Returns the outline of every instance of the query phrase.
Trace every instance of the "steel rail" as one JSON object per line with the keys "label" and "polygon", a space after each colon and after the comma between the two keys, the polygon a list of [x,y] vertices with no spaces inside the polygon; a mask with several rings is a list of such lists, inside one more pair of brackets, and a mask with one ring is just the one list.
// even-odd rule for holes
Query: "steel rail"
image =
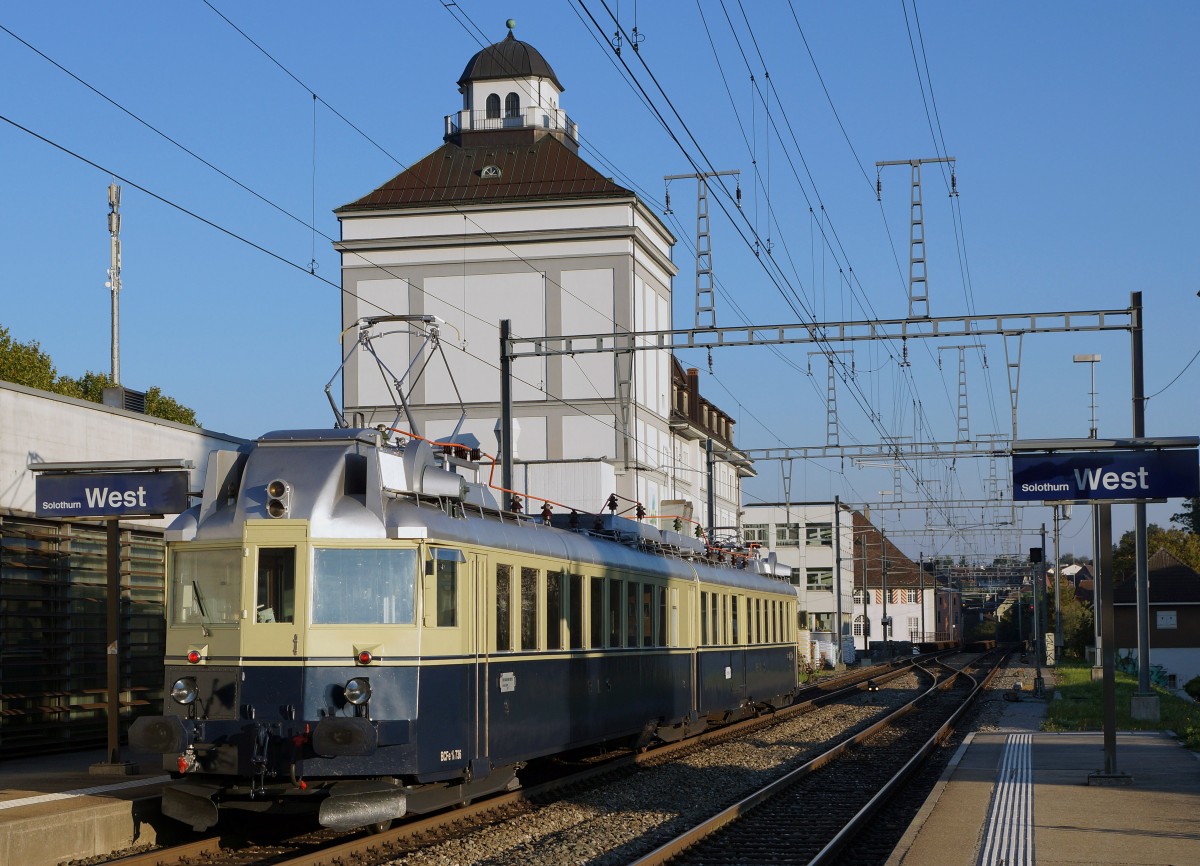
{"label": "steel rail", "polygon": [[136,854],[108,862],[110,866],[173,866],[200,861],[209,862],[216,862],[215,858],[222,853],[220,838],[215,836],[175,846]]}
{"label": "steel rail", "polygon": [[[960,706],[938,730],[880,790],[810,862],[808,866],[823,866],[834,861],[851,841],[865,828],[867,824],[886,804],[897,791],[952,731],[956,723],[991,681],[999,670],[999,664],[995,664],[982,679],[976,681],[976,685]],[[975,679],[964,670],[962,675]]]}
{"label": "steel rail", "polygon": [[[900,707],[869,727],[853,735],[827,751],[718,813],[634,862],[629,866],[661,866],[713,833],[747,814],[760,805],[785,791],[801,780],[835,761],[853,747],[862,743],[899,720],[936,692],[950,687],[960,677],[966,677],[976,684],[962,704],[922,747],[920,751],[927,755],[973,701],[998,668],[994,666],[989,676],[979,682],[964,670],[938,681],[914,700]],[[877,795],[848,823],[856,828],[848,833],[845,828],[834,838],[839,842],[836,851],[828,844],[817,857],[826,856],[826,848],[835,854],[859,832],[862,826],[887,799]],[[911,759],[884,788],[893,791],[901,783],[894,780],[903,774],[905,778],[919,763]],[[809,865],[819,862],[814,859]]]}

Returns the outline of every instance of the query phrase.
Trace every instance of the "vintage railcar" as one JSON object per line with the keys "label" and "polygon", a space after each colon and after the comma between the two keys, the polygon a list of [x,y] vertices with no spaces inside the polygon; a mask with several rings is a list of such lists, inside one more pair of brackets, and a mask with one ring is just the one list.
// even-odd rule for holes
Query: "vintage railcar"
{"label": "vintage railcar", "polygon": [[614,515],[556,515],[553,522],[502,511],[485,485],[472,482],[472,466],[417,439],[398,440],[383,430],[273,432],[238,451],[212,453],[201,501],[168,529],[168,607],[165,714],[137,719],[129,734],[133,746],[159,752],[177,780],[163,794],[163,812],[202,830],[215,824],[221,810],[314,811],[326,827],[371,827],[518,785],[517,771],[531,759],[602,743],[671,740],[790,700],[797,687],[796,590],[762,560],[728,557],[723,565],[697,540]]}

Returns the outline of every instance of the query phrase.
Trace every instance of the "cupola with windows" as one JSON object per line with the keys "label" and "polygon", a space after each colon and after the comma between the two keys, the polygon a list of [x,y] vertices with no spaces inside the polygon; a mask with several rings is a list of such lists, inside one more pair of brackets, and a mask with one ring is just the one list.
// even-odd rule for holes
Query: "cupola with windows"
{"label": "cupola with windows", "polygon": [[457,83],[463,96],[462,110],[445,117],[444,140],[465,146],[493,143],[514,143],[532,141],[551,134],[573,150],[577,150],[577,126],[558,105],[563,87],[549,64],[537,49],[514,37],[515,20],[509,18],[507,38],[483,49],[471,57]]}

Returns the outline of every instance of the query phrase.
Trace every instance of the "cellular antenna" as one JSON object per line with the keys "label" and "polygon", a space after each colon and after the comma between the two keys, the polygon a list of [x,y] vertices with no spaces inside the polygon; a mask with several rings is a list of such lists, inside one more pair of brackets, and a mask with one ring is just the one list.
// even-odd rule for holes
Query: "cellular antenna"
{"label": "cellular antenna", "polygon": [[110,266],[108,270],[108,279],[105,284],[111,291],[111,377],[113,386],[120,386],[119,315],[119,296],[121,284],[121,254],[120,231],[121,220],[119,209],[121,194],[121,187],[114,183],[108,186],[108,201],[109,205],[108,228],[110,235]]}

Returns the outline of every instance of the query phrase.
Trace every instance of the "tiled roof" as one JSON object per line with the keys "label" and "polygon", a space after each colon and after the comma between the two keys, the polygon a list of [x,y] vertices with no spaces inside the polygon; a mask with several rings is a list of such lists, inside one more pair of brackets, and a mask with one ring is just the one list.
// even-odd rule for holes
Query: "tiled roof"
{"label": "tiled roof", "polygon": [[[536,141],[507,144],[492,142],[482,146],[465,147],[448,142],[371,193],[338,209],[336,213],[454,203],[471,203],[612,197],[633,197],[633,193],[603,176],[552,135],[545,135]],[[499,175],[485,177],[484,168],[493,166],[499,170]]]}
{"label": "tiled roof", "polygon": [[[1148,558],[1149,604],[1200,603],[1200,574],[1185,564],[1167,549],[1160,549]],[[1114,588],[1114,604],[1136,604],[1136,579],[1130,577]]]}
{"label": "tiled roof", "polygon": [[[879,531],[861,512],[855,511],[852,516],[852,525],[855,538],[853,568],[855,588],[881,588],[884,581],[882,557],[884,538]],[[936,581],[932,576],[923,574],[918,565],[903,553],[890,540],[886,540],[887,571],[886,581],[889,588],[899,589],[906,588],[933,587]]]}

